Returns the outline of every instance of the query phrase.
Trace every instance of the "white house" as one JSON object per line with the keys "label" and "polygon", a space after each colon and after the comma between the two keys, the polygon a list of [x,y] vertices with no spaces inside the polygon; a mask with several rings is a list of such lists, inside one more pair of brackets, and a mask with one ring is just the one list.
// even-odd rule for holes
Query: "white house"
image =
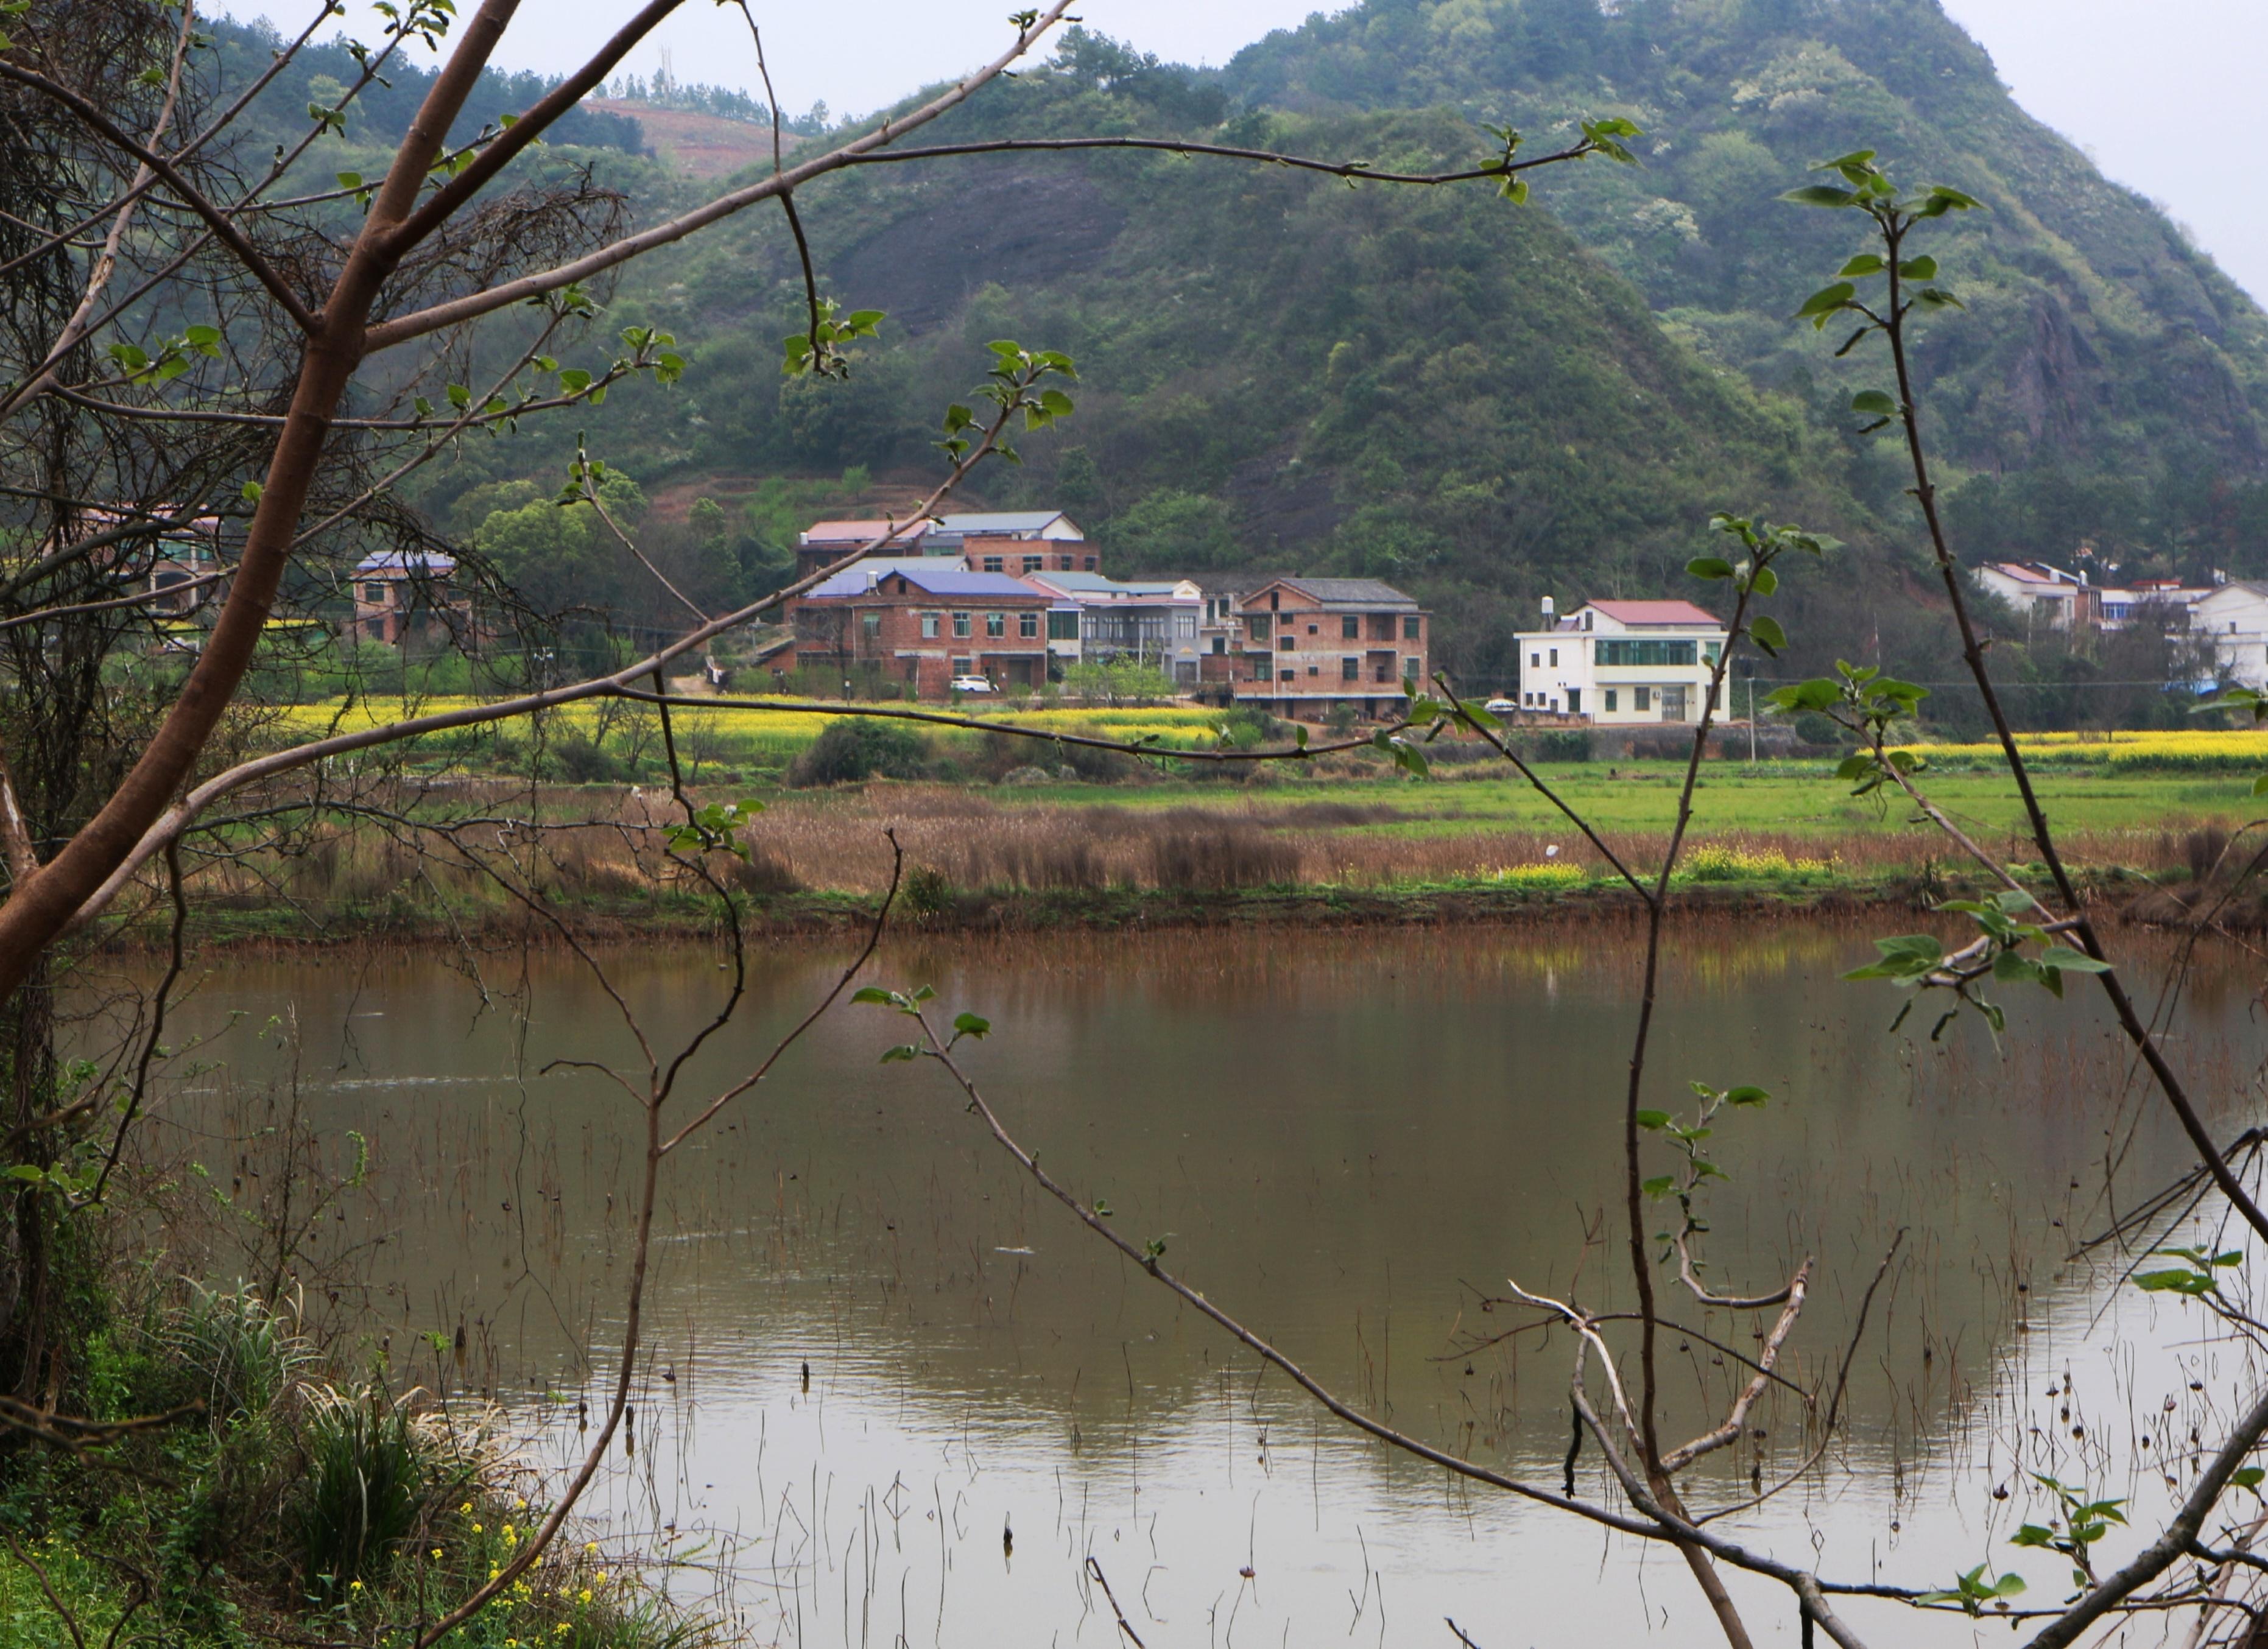
{"label": "white house", "polygon": [[1040,571],[1025,575],[1021,582],[1057,598],[1058,607],[1076,609],[1076,629],[1065,646],[1054,613],[1050,615],[1049,651],[1063,663],[1103,663],[1125,658],[1156,668],[1182,688],[1194,688],[1199,680],[1199,618],[1204,599],[1193,580],[1130,582],[1110,579],[1093,572]]}
{"label": "white house", "polygon": [[2254,689],[2268,687],[2268,582],[2231,581],[2213,589],[2191,606],[2192,637],[2211,644],[2215,674]]}
{"label": "white house", "polygon": [[1546,597],[1543,610],[1550,628],[1517,636],[1521,667],[1519,699],[1521,708],[1582,717],[1600,725],[1697,720],[1714,666],[1728,637],[1723,623],[1705,610],[1683,600],[1594,600],[1563,618],[1555,617],[1552,601]]}
{"label": "white house", "polygon": [[2075,574],[2042,562],[1990,562],[1975,570],[1976,583],[2033,624],[2042,628],[2063,629],[2097,623],[2101,619],[2100,593],[2090,586],[2084,573]]}

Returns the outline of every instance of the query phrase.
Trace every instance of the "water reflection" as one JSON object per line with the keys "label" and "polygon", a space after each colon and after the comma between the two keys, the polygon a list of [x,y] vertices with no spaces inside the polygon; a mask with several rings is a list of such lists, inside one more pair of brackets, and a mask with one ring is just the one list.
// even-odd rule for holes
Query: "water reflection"
{"label": "water reflection", "polygon": [[[636,1437],[599,1510],[624,1546],[678,1547],[691,1587],[711,1575],[752,1641],[870,1645],[1113,1642],[1117,1628],[1083,1563],[1091,1555],[1147,1643],[1450,1643],[1444,1615],[1487,1645],[1708,1641],[1712,1629],[1679,1560],[1450,1480],[1349,1437],[1015,1179],[934,1071],[876,1063],[897,1027],[874,1008],[842,1008],[670,1168]],[[1277,931],[887,946],[873,977],[929,984],[997,1027],[968,1062],[1006,1122],[1063,1177],[1345,1395],[1407,1429],[1554,1484],[1568,1428],[1565,1336],[1504,1338],[1503,1280],[1625,1308],[1616,1155],[1638,957],[1624,928],[1573,926],[1336,935]],[[2019,1003],[2002,1056],[1977,1028],[1888,1036],[1893,1000],[1836,979],[1867,946],[1850,928],[1697,925],[1677,936],[1656,1034],[1650,1102],[1680,1109],[1689,1079],[1771,1088],[1771,1106],[1729,1118],[1709,1152],[1731,1178],[1710,1201],[1712,1277],[1730,1289],[1772,1286],[1808,1254],[1820,1277],[1784,1371],[1806,1388],[1829,1379],[1882,1253],[1906,1233],[1853,1373],[1852,1424],[1827,1465],[1747,1520],[1756,1543],[1847,1577],[1938,1581],[1981,1560],[2023,1569],[2006,1543],[2031,1469],[2121,1475],[2144,1518],[2165,1495],[2135,1437],[2027,1429],[2066,1370],[2081,1410],[2122,1417],[2185,1389],[2195,1324],[2113,1288],[2116,1271],[2066,1263],[2067,1233],[2100,1222],[2106,1151],[2127,1187],[2155,1183],[2183,1161],[2090,1001]],[[429,1386],[506,1401],[547,1457],[564,1459],[622,1287],[637,1130],[622,1093],[577,1062],[631,1056],[605,997],[571,959],[543,953],[486,966],[481,986],[434,958],[372,955],[225,966],[209,975],[189,1010],[221,1058],[166,1113],[171,1151],[213,1167],[288,1095],[327,1137],[366,1136],[377,1167],[329,1237],[369,1291],[357,1332]],[[2216,954],[2197,974],[2178,1056],[2232,1114],[2249,1101],[2263,1050],[2245,968]],[[684,1092],[700,1095],[753,1064],[829,984],[842,958],[807,946],[760,956],[750,1011],[691,1066]],[[714,1009],[716,959],[691,943],[605,960],[637,1019],[664,1048]],[[1711,1345],[1752,1325],[1688,1307],[1666,1342],[1674,1432],[1698,1429],[1742,1374]],[[1788,1471],[1808,1451],[1800,1405],[1775,1400],[1686,1492],[1699,1505],[1727,1503]],[[1776,1591],[1734,1580],[1764,1638],[1794,1642],[1794,1618]],[[1885,1642],[1970,1642],[1967,1623],[1889,1617]]]}

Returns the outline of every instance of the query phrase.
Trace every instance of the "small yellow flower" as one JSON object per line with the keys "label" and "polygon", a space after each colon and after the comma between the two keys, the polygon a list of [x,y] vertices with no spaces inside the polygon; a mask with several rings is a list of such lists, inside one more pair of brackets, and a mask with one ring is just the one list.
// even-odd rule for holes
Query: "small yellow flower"
{"label": "small yellow flower", "polygon": [[519,1649],[519,1640],[516,1638],[507,1638],[505,1641],[505,1649]]}
{"label": "small yellow flower", "polygon": [[497,1579],[500,1573],[500,1568],[497,1565],[491,1564],[489,1569],[488,1578],[491,1581]]}
{"label": "small yellow flower", "polygon": [[468,1500],[460,1505],[460,1514],[469,1514],[473,1509],[473,1503]]}
{"label": "small yellow flower", "polygon": [[364,1589],[364,1583],[357,1579],[351,1582],[350,1587],[350,1593],[359,1593]]}
{"label": "small yellow flower", "polygon": [[562,1622],[557,1623],[555,1629],[556,1634],[563,1637],[568,1635],[572,1629],[568,1623]]}
{"label": "small yellow flower", "polygon": [[593,1592],[586,1586],[580,1591],[578,1600],[582,1604],[588,1605],[593,1600]]}
{"label": "small yellow flower", "polygon": [[471,1527],[473,1533],[477,1534],[484,1532],[484,1525],[475,1520]]}
{"label": "small yellow flower", "polygon": [[595,1578],[596,1584],[604,1585],[608,1578],[608,1571],[600,1568],[596,1573]]}
{"label": "small yellow flower", "polygon": [[584,1549],[586,1554],[595,1554],[599,1550],[598,1542],[592,1541],[586,1542]]}
{"label": "small yellow flower", "polygon": [[443,1555],[442,1548],[435,1547],[431,1550],[431,1557],[437,1561],[442,1558]]}

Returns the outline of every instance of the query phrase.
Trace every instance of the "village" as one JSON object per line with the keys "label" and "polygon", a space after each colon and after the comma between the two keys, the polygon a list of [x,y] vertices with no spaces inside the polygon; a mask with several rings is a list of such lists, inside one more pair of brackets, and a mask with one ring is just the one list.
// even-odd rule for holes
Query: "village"
{"label": "village", "polygon": [[[1108,575],[1103,548],[1061,510],[951,513],[930,519],[820,520],[798,535],[796,581],[837,570],[782,605],[777,621],[711,659],[704,686],[853,698],[999,701],[1078,689],[1257,710],[1290,721],[1390,721],[1408,706],[1407,684],[1431,679],[1433,615],[1405,592],[1375,578],[1240,572],[1125,580]],[[1686,599],[1594,597],[1562,614],[1543,596],[1536,629],[1518,634],[1518,681],[1471,684],[1494,714],[1524,723],[1624,728],[1697,721],[1728,636],[1721,620]],[[2220,578],[2203,588],[2151,579],[2117,587],[2043,562],[1996,561],[1972,576],[2019,633],[2110,634],[2142,627],[2188,640],[2194,679],[2165,682],[2168,692],[2268,687],[2268,583]],[[381,552],[355,570],[353,636],[386,645],[478,634],[450,556]],[[205,551],[151,576],[189,584],[210,564]],[[1720,720],[1746,721],[1749,705],[1717,704]]]}

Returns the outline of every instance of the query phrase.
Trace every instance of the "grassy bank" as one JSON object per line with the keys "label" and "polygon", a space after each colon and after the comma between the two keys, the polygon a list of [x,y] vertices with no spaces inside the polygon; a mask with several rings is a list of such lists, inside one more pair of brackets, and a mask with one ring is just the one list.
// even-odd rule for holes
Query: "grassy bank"
{"label": "grassy bank", "polygon": [[[395,1395],[377,1375],[348,1380],[254,1292],[188,1289],[107,1324],[85,1344],[69,1409],[95,1421],[162,1420],[83,1451],[22,1443],[0,1461],[0,1643],[34,1649],[162,1643],[168,1649],[244,1649],[261,1642],[401,1645],[472,1594],[522,1550],[544,1512],[539,1479],[518,1467],[481,1403],[442,1404],[421,1388]],[[449,1639],[475,1649],[688,1649],[711,1641],[700,1622],[662,1603],[623,1555],[563,1537],[525,1576]]]}
{"label": "grassy bank", "polygon": [[[1518,780],[1392,781],[1343,769],[1245,781],[956,785],[880,782],[801,792],[752,786],[703,790],[704,799],[762,799],[745,862],[718,853],[711,865],[745,897],[751,928],[773,933],[831,930],[864,919],[889,879],[893,832],[910,872],[901,917],[941,929],[1510,919],[1541,909],[1610,908],[1628,894],[1602,856],[1529,787]],[[715,901],[661,850],[671,813],[665,796],[624,785],[510,786],[499,779],[450,790],[446,813],[529,821],[507,844],[381,829],[361,821],[324,821],[290,853],[213,865],[202,876],[201,937],[275,941],[519,936],[544,925],[485,872],[501,871],[601,936],[701,931],[717,920]],[[1778,906],[1924,904],[1973,889],[1976,872],[1905,809],[1855,799],[1818,763],[1758,769],[1726,762],[1705,769],[1695,825],[1674,885],[1687,902]],[[2248,816],[2249,786],[2227,776],[2049,769],[2039,785],[2073,863],[2110,897],[2195,875],[2201,849]],[[1683,773],[1676,762],[1569,762],[1546,768],[1545,777],[1634,869],[1651,870],[1665,849]],[[2018,799],[2005,775],[1978,770],[1938,772],[1932,791],[1968,830],[2020,865],[2028,858]]]}

